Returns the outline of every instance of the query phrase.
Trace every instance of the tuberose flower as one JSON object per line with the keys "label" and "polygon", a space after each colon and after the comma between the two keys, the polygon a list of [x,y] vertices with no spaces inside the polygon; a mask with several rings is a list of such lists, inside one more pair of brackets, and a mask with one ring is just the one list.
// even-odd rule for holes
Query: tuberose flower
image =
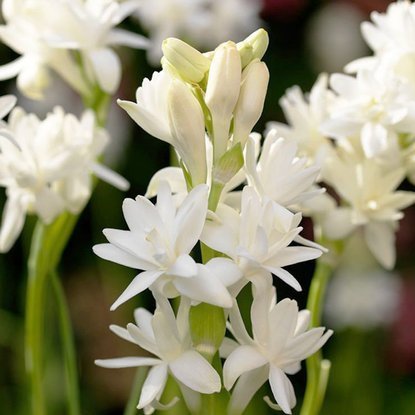
{"label": "tuberose flower", "polygon": [[[151,368],[143,385],[137,408],[144,409],[144,414],[152,414],[155,409],[167,409],[177,402],[176,397],[167,405],[160,404],[160,399],[166,384],[169,372],[176,380],[186,397],[189,388],[191,392],[210,394],[221,391],[221,381],[218,374],[205,358],[192,348],[192,344],[189,327],[189,310],[190,302],[182,298],[178,312],[176,317],[168,301],[161,298],[153,315],[143,308],[136,309],[134,313],[136,324],[129,323],[126,329],[114,325],[110,326],[111,330],[120,337],[135,344],[154,355],[156,357],[127,357],[99,360],[94,361],[99,366],[109,368],[117,368],[150,366]],[[193,402],[198,399],[197,393]]]}
{"label": "tuberose flower", "polygon": [[236,303],[230,312],[230,329],[239,344],[228,356],[224,365],[224,385],[229,391],[239,378],[232,395],[228,410],[229,414],[235,415],[242,414],[246,406],[260,387],[268,380],[274,397],[278,406],[284,413],[291,414],[291,410],[296,404],[295,392],[287,374],[295,374],[301,369],[300,362],[314,353],[323,346],[332,334],[331,330],[325,331],[324,327],[308,329],[310,322],[310,314],[308,310],[298,311],[297,302],[286,298],[276,304],[275,300],[275,288],[266,284],[255,290],[251,311],[253,338],[248,335]]}
{"label": "tuberose flower", "polygon": [[129,227],[128,231],[109,229],[103,231],[109,243],[94,246],[94,252],[100,257],[126,266],[144,271],[136,277],[112,306],[111,310],[148,288],[170,297],[184,295],[196,301],[201,301],[227,308],[232,305],[232,299],[225,286],[230,285],[240,278],[240,272],[230,259],[214,258],[205,265],[196,263],[190,254],[201,234],[207,213],[208,189],[206,185],[198,185],[186,197],[177,209],[169,186],[165,182],[159,187],[156,206],[140,195],[135,199],[125,199],[123,206],[123,213]]}

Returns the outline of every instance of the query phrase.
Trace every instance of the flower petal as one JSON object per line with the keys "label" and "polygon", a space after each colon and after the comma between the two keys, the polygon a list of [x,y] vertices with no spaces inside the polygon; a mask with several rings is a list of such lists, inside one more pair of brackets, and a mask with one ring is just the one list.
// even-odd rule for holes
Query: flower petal
{"label": "flower petal", "polygon": [[151,366],[158,365],[163,362],[159,359],[147,357],[120,357],[122,358],[104,359],[99,359],[95,360],[95,364],[101,367],[108,368],[125,368],[130,367]]}
{"label": "flower petal", "polygon": [[197,392],[208,394],[219,392],[221,388],[221,381],[219,376],[215,369],[198,353],[192,350],[188,350],[175,360],[170,362],[169,367],[172,373],[178,380],[191,389]]}
{"label": "flower petal", "polygon": [[286,414],[292,414],[291,409],[296,405],[296,400],[293,387],[290,381],[283,371],[274,365],[270,365],[269,380],[272,392],[277,403]]}
{"label": "flower petal", "polygon": [[168,370],[168,366],[165,364],[161,364],[154,367],[150,370],[144,383],[142,388],[140,397],[137,409],[141,409],[150,404],[164,388],[167,380]]}

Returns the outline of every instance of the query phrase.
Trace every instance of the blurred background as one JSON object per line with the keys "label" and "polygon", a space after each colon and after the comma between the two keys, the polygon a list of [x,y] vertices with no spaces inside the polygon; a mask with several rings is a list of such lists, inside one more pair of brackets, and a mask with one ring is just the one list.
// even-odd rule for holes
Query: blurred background
{"label": "blurred background", "polygon": [[[269,30],[270,46],[264,60],[269,66],[271,78],[263,116],[254,130],[262,132],[268,120],[284,121],[278,102],[288,87],[298,85],[305,91],[309,91],[319,72],[339,72],[347,62],[370,53],[361,38],[359,26],[372,10],[384,11],[390,2],[381,0],[218,0],[205,7],[203,16],[188,1],[186,10],[179,8],[177,0],[151,1],[136,17],[123,23],[126,28],[148,35],[155,43],[150,53],[123,49],[119,51],[123,64],[123,81],[116,97],[133,100],[136,88],[157,69],[160,39],[169,36],[181,37],[203,51],[211,49],[216,44],[229,39],[238,41],[260,26]],[[325,356],[332,361],[332,371],[323,414],[328,415],[413,415],[415,409],[415,208],[407,211],[398,233],[398,260],[395,272],[389,273],[379,269],[357,235],[348,245],[343,263],[333,279],[328,291],[324,324],[336,331],[324,350]],[[94,366],[94,359],[138,354],[136,348],[112,334],[108,329],[109,324],[125,325],[132,320],[132,310],[138,306],[152,307],[152,297],[146,293],[129,302],[115,312],[109,312],[109,306],[135,275],[134,271],[99,259],[92,252],[93,245],[104,241],[102,228],[125,228],[121,211],[122,199],[145,193],[147,184],[154,173],[169,164],[169,150],[166,144],[148,136],[114,103],[110,111],[109,128],[113,142],[107,154],[107,162],[130,181],[131,187],[127,195],[105,184],[99,184],[88,206],[82,214],[64,255],[60,268],[74,326],[79,362],[83,415],[122,415],[134,377],[134,369],[107,370]],[[0,414],[20,415],[28,413],[23,354],[23,324],[26,278],[26,259],[34,220],[28,219],[23,236],[8,254],[0,256]],[[52,298],[46,306],[49,318],[45,325],[48,333],[46,383],[54,415],[64,414],[64,390],[57,335],[56,306]],[[79,115],[82,109],[77,98],[56,78],[44,102],[29,101],[16,93],[14,80],[0,83],[1,94],[14,93],[19,96],[18,105],[43,116],[57,104]],[[261,398],[270,392],[265,388],[247,410],[247,414],[266,414],[271,412]],[[297,267],[295,271],[306,292],[313,270],[313,263]],[[277,282],[278,296],[296,298],[304,308],[306,298]],[[301,402],[305,384],[305,369],[294,378],[297,396]],[[11,50],[0,44],[0,65],[16,57]],[[175,413],[185,414],[179,405]],[[0,194],[0,204],[4,203],[5,196]],[[300,402],[293,412],[298,414]]]}

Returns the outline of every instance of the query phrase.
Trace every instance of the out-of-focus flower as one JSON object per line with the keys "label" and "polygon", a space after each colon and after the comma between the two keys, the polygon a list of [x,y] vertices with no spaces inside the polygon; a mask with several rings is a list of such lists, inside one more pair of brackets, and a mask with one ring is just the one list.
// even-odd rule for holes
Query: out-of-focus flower
{"label": "out-of-focus flower", "polygon": [[27,114],[20,108],[14,109],[10,115],[5,131],[2,130],[0,140],[0,185],[6,188],[7,200],[4,210],[0,236],[0,249],[3,253],[10,248],[20,233],[27,213],[34,213],[45,223],[50,223],[61,213],[66,210],[78,214],[90,196],[92,188],[91,173],[122,189],[128,188],[128,183],[121,177],[97,162],[109,140],[106,131],[96,126],[95,118],[92,112],[86,111],[80,120],[70,114],[66,114],[59,106],[42,121],[32,114]]}
{"label": "out-of-focus flower", "polygon": [[331,330],[325,331],[324,327],[308,329],[310,321],[310,314],[307,309],[299,312],[296,300],[284,299],[276,304],[275,299],[275,288],[270,286],[263,286],[255,292],[251,310],[251,316],[253,339],[249,336],[236,304],[232,309],[230,315],[230,329],[239,344],[228,356],[224,365],[224,384],[227,390],[231,389],[235,382],[239,378],[232,395],[228,410],[230,414],[235,415],[242,414],[246,406],[260,387],[268,380],[277,405],[271,403],[269,397],[265,400],[274,408],[278,408],[289,415],[296,403],[295,392],[287,374],[295,374],[301,369],[300,362],[320,349],[332,334]]}
{"label": "out-of-focus flower", "polygon": [[294,214],[282,206],[267,198],[261,199],[253,188],[246,186],[243,191],[240,212],[224,204],[220,204],[211,219],[207,221],[201,237],[202,241],[210,247],[229,256],[238,264],[247,279],[261,270],[272,273],[300,292],[301,287],[297,280],[287,271],[282,268],[289,265],[317,258],[323,253],[318,249],[301,246],[288,246],[299,234],[303,228],[298,226],[301,220],[301,213]]}
{"label": "out-of-focus flower", "polygon": [[49,82],[49,69],[53,69],[80,94],[87,97],[96,84],[106,93],[114,93],[120,82],[121,66],[118,57],[110,47],[114,45],[125,45],[142,49],[147,46],[147,40],[141,36],[114,27],[137,9],[139,2],[132,0],[121,2],[114,0],[3,0],[2,11],[6,24],[0,27],[0,37],[2,41],[22,56],[10,63],[0,67],[0,79],[8,79],[18,75],[17,83],[22,92],[34,99],[42,98],[44,89]]}
{"label": "out-of-focus flower", "polygon": [[[99,360],[94,361],[99,366],[110,368],[117,368],[150,366],[151,368],[143,385],[137,408],[144,409],[145,414],[151,414],[156,410],[167,409],[174,405],[178,399],[174,398],[169,404],[164,405],[159,402],[165,387],[169,373],[176,379],[180,387],[184,391],[183,395],[188,395],[188,389],[196,393],[211,394],[220,391],[221,387],[220,377],[213,367],[197,352],[193,348],[189,328],[189,310],[190,302],[183,298],[176,317],[171,307],[167,300],[161,298],[153,315],[145,309],[140,308],[135,310],[136,325],[131,323],[127,325],[127,329],[114,325],[109,328],[120,337],[137,345],[157,357],[127,357]],[[195,394],[196,402],[199,395]]]}
{"label": "out-of-focus flower", "polygon": [[240,278],[240,271],[229,259],[217,258],[204,265],[196,263],[189,254],[199,239],[206,218],[208,190],[206,185],[199,185],[191,191],[180,206],[176,208],[169,186],[165,182],[158,190],[157,204],[153,205],[148,199],[138,196],[136,200],[126,199],[123,205],[123,212],[130,230],[126,231],[111,229],[103,230],[109,243],[94,246],[94,252],[100,257],[126,266],[144,271],[136,277],[112,306],[112,310],[149,287],[169,297],[184,295],[196,301],[201,301],[227,308],[232,305],[232,299],[225,286],[233,283]]}
{"label": "out-of-focus flower", "polygon": [[345,267],[337,271],[330,282],[328,290],[325,311],[325,317],[330,326],[336,329],[343,329],[349,327],[356,327],[365,330],[369,330],[374,328],[387,326],[395,319],[397,310],[399,294],[401,283],[398,275],[386,271],[382,269],[367,269],[359,270],[355,268]]}
{"label": "out-of-focus flower", "polygon": [[261,2],[257,0],[229,0],[225,1],[205,0],[172,0],[168,1],[162,0],[143,0],[136,14],[141,24],[147,30],[153,46],[149,49],[149,60],[156,65],[161,57],[161,45],[164,39],[171,37],[178,37],[186,39],[192,44],[202,49],[210,49],[223,42],[229,40],[237,41],[262,25],[258,16],[261,9]]}
{"label": "out-of-focus flower", "polygon": [[327,212],[323,220],[324,233],[330,238],[342,239],[356,227],[363,226],[366,241],[371,252],[383,266],[389,269],[393,267],[395,260],[395,230],[397,223],[403,216],[402,210],[415,202],[415,192],[401,191],[395,190],[405,177],[405,169],[399,168],[386,172],[374,159],[367,159],[357,163],[352,160],[348,162],[337,157],[332,157],[327,163],[324,170],[324,178],[327,183],[334,186],[336,190],[346,205],[332,211]]}
{"label": "out-of-focus flower", "polygon": [[341,71],[349,61],[359,58],[367,53],[367,48],[360,34],[359,27],[365,16],[363,12],[359,10],[357,2],[338,0],[323,3],[310,18],[306,28],[306,45],[310,54],[310,63],[314,69],[318,72],[322,71],[331,73]]}

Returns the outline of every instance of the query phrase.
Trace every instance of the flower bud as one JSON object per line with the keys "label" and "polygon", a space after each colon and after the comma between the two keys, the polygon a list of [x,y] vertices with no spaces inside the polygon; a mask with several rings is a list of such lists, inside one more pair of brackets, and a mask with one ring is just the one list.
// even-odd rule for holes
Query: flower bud
{"label": "flower bud", "polygon": [[237,48],[240,54],[242,63],[242,67],[245,68],[252,60],[257,59],[261,59],[264,55],[267,49],[269,43],[269,39],[268,34],[264,29],[258,29],[244,40],[237,44]]}
{"label": "flower bud", "polygon": [[242,83],[238,101],[234,113],[234,128],[233,139],[234,143],[239,142],[244,146],[252,129],[260,117],[263,109],[269,78],[269,72],[265,63],[257,60],[250,63],[244,70],[242,74]]}
{"label": "flower bud", "polygon": [[226,152],[229,135],[230,125],[234,109],[238,99],[241,81],[241,60],[235,44],[232,42],[228,42],[219,46],[216,50],[210,68],[205,98],[206,104],[210,111],[212,119],[213,129],[214,157],[216,161],[222,154]]}
{"label": "flower bud", "polygon": [[163,68],[171,72],[175,76],[180,78],[187,82],[194,83],[200,82],[204,77],[210,66],[210,60],[197,50],[181,40],[174,38],[169,38],[163,41],[162,48],[164,56],[162,59],[162,64]]}
{"label": "flower bud", "polygon": [[205,128],[203,112],[198,101],[186,85],[182,81],[174,80],[171,85],[168,94],[168,112],[170,127],[173,138],[172,143],[183,161],[190,174],[193,188],[198,184],[206,182],[207,171],[205,137]]}

